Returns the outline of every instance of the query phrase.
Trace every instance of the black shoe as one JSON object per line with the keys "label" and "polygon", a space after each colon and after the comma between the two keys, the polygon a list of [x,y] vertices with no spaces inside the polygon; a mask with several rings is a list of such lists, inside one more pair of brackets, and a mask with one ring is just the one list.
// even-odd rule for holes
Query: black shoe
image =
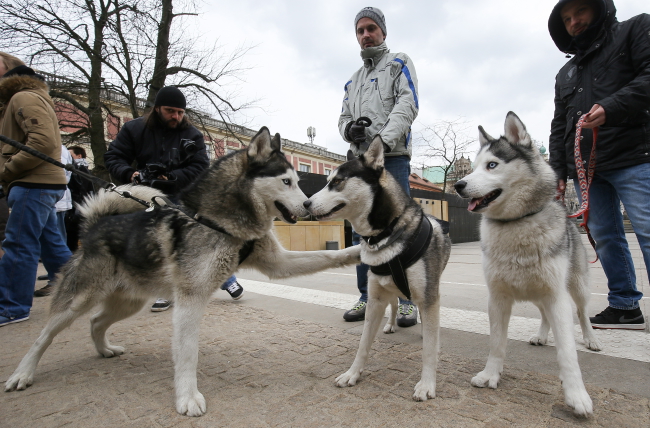
{"label": "black shoe", "polygon": [[155,303],[152,305],[151,310],[153,312],[160,312],[168,310],[172,305],[172,302],[168,300],[162,299],[157,299]]}
{"label": "black shoe", "polygon": [[41,297],[48,296],[53,292],[53,288],[54,288],[53,284],[48,282],[47,285],[38,290],[34,291],[34,297]]}
{"label": "black shoe", "polygon": [[37,280],[41,281],[43,280],[47,280],[49,279],[47,274],[43,275],[41,275],[37,277]]}
{"label": "black shoe", "polygon": [[353,322],[365,320],[365,315],[366,311],[367,303],[362,301],[358,301],[353,308],[345,312],[343,316],[344,320],[348,322]]}
{"label": "black shoe", "polygon": [[397,321],[397,325],[402,328],[406,327],[410,327],[416,325],[417,321],[418,311],[416,306],[412,304],[399,304],[398,308]]}
{"label": "black shoe", "polygon": [[629,310],[624,310],[608,307],[603,311],[594,317],[590,317],[590,321],[594,329],[616,329],[639,330],[645,330],[645,320],[640,308]]}
{"label": "black shoe", "polygon": [[233,300],[237,300],[241,298],[243,295],[244,290],[242,286],[237,282],[236,281],[230,285],[226,287],[226,291],[229,293]]}

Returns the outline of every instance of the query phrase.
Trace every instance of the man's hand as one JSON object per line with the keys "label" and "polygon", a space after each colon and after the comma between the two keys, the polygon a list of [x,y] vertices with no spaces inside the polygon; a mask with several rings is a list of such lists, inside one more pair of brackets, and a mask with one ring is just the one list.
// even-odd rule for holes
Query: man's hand
{"label": "man's hand", "polygon": [[136,171],[132,174],[131,181],[133,184],[135,181],[135,177],[140,175],[139,171]]}
{"label": "man's hand", "polygon": [[562,200],[564,197],[566,189],[566,181],[563,179],[558,179],[557,187],[556,192],[556,200]]}
{"label": "man's hand", "polygon": [[362,125],[357,125],[356,123],[352,123],[348,131],[349,138],[352,142],[356,144],[360,144],[366,141],[366,137],[365,132],[366,127]]}
{"label": "man's hand", "polygon": [[604,124],[606,120],[606,114],[604,108],[598,104],[594,104],[594,105],[586,116],[583,123],[582,128],[587,129],[592,129],[600,126]]}

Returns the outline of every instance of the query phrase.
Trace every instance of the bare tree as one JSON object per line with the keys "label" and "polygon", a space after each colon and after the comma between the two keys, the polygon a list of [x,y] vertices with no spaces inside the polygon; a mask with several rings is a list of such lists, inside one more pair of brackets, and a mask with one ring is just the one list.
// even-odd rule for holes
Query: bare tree
{"label": "bare tree", "polygon": [[443,174],[443,196],[448,192],[447,183],[462,178],[459,172],[455,171],[455,166],[458,160],[463,156],[467,154],[470,147],[477,139],[468,137],[467,131],[469,126],[468,122],[461,118],[451,120],[441,120],[431,125],[427,125],[421,130],[414,143],[416,163],[421,164],[424,168],[431,167],[440,168]]}

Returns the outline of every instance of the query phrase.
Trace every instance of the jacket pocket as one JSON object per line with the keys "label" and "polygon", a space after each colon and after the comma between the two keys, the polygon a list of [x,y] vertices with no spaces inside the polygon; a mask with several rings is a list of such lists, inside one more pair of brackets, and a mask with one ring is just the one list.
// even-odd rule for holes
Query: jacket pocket
{"label": "jacket pocket", "polygon": [[571,83],[561,85],[560,89],[559,94],[560,92],[560,98],[565,101],[566,101],[569,96],[574,93],[576,88],[575,84]]}

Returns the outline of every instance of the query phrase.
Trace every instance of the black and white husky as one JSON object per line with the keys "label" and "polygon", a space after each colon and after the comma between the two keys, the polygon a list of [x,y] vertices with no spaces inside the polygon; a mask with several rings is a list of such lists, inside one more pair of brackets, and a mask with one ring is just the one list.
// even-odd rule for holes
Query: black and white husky
{"label": "black and white husky", "polygon": [[[197,388],[198,333],[201,319],[212,294],[239,267],[256,269],[273,278],[309,274],[325,269],[358,263],[360,249],[353,247],[338,251],[293,252],[284,250],[271,232],[273,218],[277,217],[294,224],[298,216],[308,215],[303,205],[307,198],[298,186],[298,176],[281,151],[280,135],[271,138],[268,129],[262,128],[246,148],[219,159],[181,195],[181,208],[192,216],[169,207],[146,211],[132,199],[123,199],[113,192],[104,192],[89,200],[79,209],[85,218],[86,233],[79,250],[65,266],[57,282],[48,323],[6,384],[5,390],[24,389],[32,384],[35,370],[41,357],[56,335],[81,315],[100,303],[102,309],[91,318],[91,335],[98,352],[106,358],[124,353],[124,347],[109,344],[105,332],[114,323],[135,314],[153,297],[174,299],[173,326],[173,355],[175,370],[176,410],[182,414],[199,417],[206,412],[206,401]],[[146,200],[162,195],[156,190],[141,186],[126,186],[135,196]]]}
{"label": "black and white husky", "polygon": [[602,347],[595,336],[586,313],[589,296],[587,256],[576,225],[568,220],[566,210],[555,198],[557,178],[532,141],[524,125],[514,113],[509,112],[505,121],[505,135],[495,140],[479,126],[480,150],[475,161],[474,171],[454,185],[460,197],[471,198],[469,210],[483,215],[480,228],[484,272],[489,290],[490,352],[485,368],[471,380],[473,386],[496,388],[503,368],[511,309],[515,301],[531,301],[540,309],[542,320],[538,333],[530,338],[530,344],[543,345],[547,343],[549,328],[553,330],[566,404],[573,408],[575,414],[585,416],[592,413],[592,401],[585,388],[578,363],[570,298],[574,300],[586,347],[597,352]]}
{"label": "black and white husky", "polygon": [[341,387],[355,385],[363,370],[387,306],[391,303],[391,315],[384,329],[385,333],[395,332],[396,305],[398,296],[411,300],[418,306],[421,318],[423,341],[423,366],[421,379],[415,387],[413,398],[421,402],[435,397],[436,378],[439,344],[439,322],[440,314],[439,287],[441,275],[450,255],[451,241],[443,225],[431,216],[424,215],[420,206],[405,193],[399,184],[384,168],[384,153],[381,138],[376,138],[361,157],[356,158],[349,152],[348,161],[342,165],[329,177],[327,186],[309,199],[305,204],[309,211],[318,218],[346,218],[364,239],[361,244],[361,260],[372,267],[368,279],[368,300],[364,327],[357,355],[350,369],[336,378],[336,384]]}

